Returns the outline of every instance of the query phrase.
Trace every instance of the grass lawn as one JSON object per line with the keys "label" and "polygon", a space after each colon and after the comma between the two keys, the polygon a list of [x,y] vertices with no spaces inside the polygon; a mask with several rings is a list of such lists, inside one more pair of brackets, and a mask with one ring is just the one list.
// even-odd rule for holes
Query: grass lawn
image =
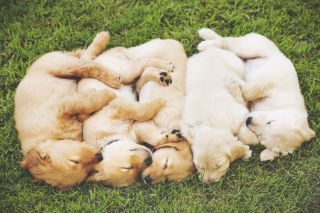
{"label": "grass lawn", "polygon": [[[0,0],[0,158],[0,212],[59,212],[63,211],[74,212],[148,211],[165,212],[280,212],[320,212],[320,147],[319,142],[320,122],[320,2],[316,0],[221,0],[203,1],[186,0],[182,1],[160,0],[131,1],[121,0],[70,1],[66,0]],[[229,35],[237,36],[254,31],[265,35],[274,41],[295,65],[299,76],[301,88],[306,102],[311,126],[317,133],[317,137],[292,155],[278,159],[273,162],[259,163],[259,154],[263,147],[253,147],[253,157],[247,162],[235,162],[222,181],[209,186],[202,184],[195,175],[179,184],[164,183],[149,187],[138,184],[128,188],[118,189],[110,188],[97,184],[85,183],[68,190],[58,190],[42,183],[32,183],[31,175],[19,166],[22,156],[14,125],[13,112],[14,107],[13,100],[15,88],[24,75],[27,67],[41,55],[52,50],[67,50],[87,46],[98,31],[109,30],[111,34],[111,46],[124,46],[128,47],[140,44],[154,38],[173,38],[181,41],[189,56],[196,51],[196,46],[200,41],[196,33],[199,27],[211,27],[224,36]]]}

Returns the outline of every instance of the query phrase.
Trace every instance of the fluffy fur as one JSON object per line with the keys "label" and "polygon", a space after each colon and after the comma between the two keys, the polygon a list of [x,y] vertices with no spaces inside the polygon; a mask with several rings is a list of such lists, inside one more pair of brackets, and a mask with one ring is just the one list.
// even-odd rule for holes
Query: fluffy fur
{"label": "fluffy fur", "polygon": [[244,120],[248,113],[248,111],[244,104],[237,101],[229,91],[226,86],[226,76],[230,75],[242,78],[244,73],[243,68],[243,62],[234,54],[218,48],[208,48],[208,49],[190,57],[187,64],[186,90],[185,105],[183,117],[183,133],[189,140],[192,145],[194,163],[198,171],[203,182],[208,183],[218,181],[226,172],[232,162],[238,159],[247,159],[251,156],[251,152],[248,146],[239,141],[237,137]]}
{"label": "fluffy fur", "polygon": [[[171,61],[174,66],[174,72],[161,75],[164,73],[150,69],[143,73],[137,83],[137,87],[139,95],[139,102],[151,101],[158,98],[163,98],[166,102],[166,106],[162,108],[158,114],[151,120],[147,122],[135,122],[134,129],[139,141],[143,141],[154,146],[158,146],[165,143],[179,141],[183,138],[180,132],[180,123],[182,116],[184,97],[185,75],[187,57],[183,47],[180,43],[174,40],[163,40],[157,39],[142,45],[128,50],[130,57],[136,59],[148,57],[154,57],[166,60]],[[163,81],[170,84],[166,87],[164,87],[152,79],[159,79],[159,75]]]}
{"label": "fluffy fur", "polygon": [[113,92],[104,90],[100,91],[96,91],[78,92],[76,78],[81,78],[88,77],[97,79],[113,87],[117,87],[121,86],[121,80],[117,74],[103,67],[91,60],[80,59],[81,51],[75,52],[52,52],[44,55],[34,62],[28,70],[26,75],[20,83],[16,91],[15,98],[15,110],[14,115],[24,158],[23,162],[21,163],[22,167],[27,168],[36,180],[41,180],[55,187],[64,188],[77,184],[84,180],[95,164],[101,160],[101,154],[98,149],[91,145],[82,143],[82,123],[81,119],[98,110],[105,105],[116,96]]}
{"label": "fluffy fur", "polygon": [[250,101],[250,113],[246,120],[248,127],[259,137],[260,141],[266,148],[260,155],[261,161],[272,160],[281,154],[286,155],[301,146],[302,143],[310,140],[316,135],[310,128],[307,119],[307,112],[305,106],[303,97],[300,91],[298,79],[295,69],[291,61],[278,49],[274,43],[265,37],[255,33],[251,33],[241,37],[228,37],[222,38],[214,32],[208,29],[204,29],[201,31],[203,39],[210,39],[200,43],[198,48],[202,50],[215,46],[232,52],[246,60],[245,67],[245,82],[241,79],[231,77],[231,80],[237,85],[241,87],[243,97],[246,101]]}
{"label": "fluffy fur", "polygon": [[[140,175],[141,171],[152,163],[151,152],[145,147],[136,143],[136,137],[132,127],[134,121],[142,122],[151,119],[165,104],[165,100],[158,98],[146,102],[140,103],[136,102],[133,92],[130,86],[126,86],[114,91],[118,96],[99,111],[86,120],[83,129],[84,139],[89,143],[93,144],[101,149],[103,154],[104,160],[95,166],[95,173],[88,179],[110,185],[119,187],[123,186],[127,186],[135,182]],[[160,77],[164,76],[169,77],[169,71],[172,72],[173,66],[169,61],[147,56],[143,58],[131,59],[130,54],[138,55],[141,51],[145,51],[144,46],[149,45],[150,49],[146,50],[150,53],[157,50],[157,43],[152,41],[140,46],[134,48],[135,52],[134,54],[130,48],[116,48],[109,50],[98,56],[94,61],[118,73],[125,84],[131,83],[143,73],[141,78],[137,83],[137,87],[143,87],[144,84],[151,80],[156,82],[163,86],[168,86],[170,82],[165,81]],[[94,79],[84,79],[79,82],[78,87],[79,91],[87,91],[91,89],[99,90],[104,89],[113,89]],[[157,74],[153,79],[144,79],[145,73],[151,73],[151,71]],[[95,49],[94,54],[90,53],[90,48],[83,55],[94,55],[100,52]]]}
{"label": "fluffy fur", "polygon": [[191,149],[189,144],[185,141],[176,142],[168,143],[161,145],[155,148],[153,154],[153,162],[148,168],[143,171],[142,176],[143,179],[146,184],[155,184],[159,182],[167,180],[171,181],[178,182],[188,177],[194,172],[195,168],[193,162]]}

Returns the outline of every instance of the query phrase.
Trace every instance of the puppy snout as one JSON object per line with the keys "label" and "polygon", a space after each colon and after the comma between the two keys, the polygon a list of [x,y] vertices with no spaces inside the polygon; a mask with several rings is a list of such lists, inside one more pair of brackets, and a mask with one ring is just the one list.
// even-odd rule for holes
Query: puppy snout
{"label": "puppy snout", "polygon": [[246,120],[246,126],[249,126],[252,122],[253,117],[252,119],[252,117],[248,117]]}
{"label": "puppy snout", "polygon": [[205,184],[210,184],[214,182],[215,182],[217,181],[213,178],[204,178],[203,181]]}
{"label": "puppy snout", "polygon": [[153,162],[153,160],[151,156],[150,155],[147,159],[146,158],[144,162],[146,166],[150,166]]}
{"label": "puppy snout", "polygon": [[101,153],[97,153],[95,156],[97,161],[100,162],[103,160],[103,157]]}
{"label": "puppy snout", "polygon": [[147,176],[143,178],[143,179],[146,184],[151,185],[152,183],[152,179],[150,175]]}

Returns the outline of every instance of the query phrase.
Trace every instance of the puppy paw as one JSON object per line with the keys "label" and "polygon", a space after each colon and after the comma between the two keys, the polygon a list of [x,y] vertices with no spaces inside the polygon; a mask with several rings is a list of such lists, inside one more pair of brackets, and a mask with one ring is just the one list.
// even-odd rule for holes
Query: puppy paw
{"label": "puppy paw", "polygon": [[94,41],[98,43],[96,44],[104,45],[109,41],[110,37],[110,35],[108,31],[103,31],[99,33],[98,33],[95,38]]}
{"label": "puppy paw", "polygon": [[251,148],[247,145],[245,145],[246,151],[246,153],[244,157],[243,156],[243,160],[248,160],[252,155],[252,150],[249,149]]}
{"label": "puppy paw", "polygon": [[174,64],[172,62],[165,60],[161,60],[159,68],[164,69],[168,72],[173,72],[175,68]]}
{"label": "puppy paw", "polygon": [[170,86],[168,85],[172,84],[172,79],[169,73],[165,72],[160,72],[159,75],[160,82],[165,86]]}
{"label": "puppy paw", "polygon": [[273,152],[267,149],[266,149],[262,151],[260,155],[260,160],[263,161],[273,161],[275,156]]}
{"label": "puppy paw", "polygon": [[173,129],[173,131],[172,129],[168,135],[168,141],[171,142],[176,142],[180,141],[184,138],[180,130],[176,129]]}
{"label": "puppy paw", "polygon": [[112,74],[114,75],[110,75],[109,74],[108,79],[105,80],[104,83],[111,87],[118,89],[122,87],[122,80],[120,76],[116,74]]}

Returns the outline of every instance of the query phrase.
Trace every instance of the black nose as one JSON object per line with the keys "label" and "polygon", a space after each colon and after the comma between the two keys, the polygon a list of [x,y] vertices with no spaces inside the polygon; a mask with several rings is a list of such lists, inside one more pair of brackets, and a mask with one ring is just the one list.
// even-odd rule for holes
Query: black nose
{"label": "black nose", "polygon": [[151,165],[153,161],[151,156],[147,158],[144,162],[146,166],[150,166]]}
{"label": "black nose", "polygon": [[144,182],[147,184],[151,185],[152,183],[152,179],[150,175],[149,175],[145,177],[144,178]]}
{"label": "black nose", "polygon": [[252,121],[252,117],[248,117],[246,121],[246,125],[249,126],[250,125]]}
{"label": "black nose", "polygon": [[101,153],[98,153],[95,155],[98,162],[101,162],[103,159],[103,157]]}

